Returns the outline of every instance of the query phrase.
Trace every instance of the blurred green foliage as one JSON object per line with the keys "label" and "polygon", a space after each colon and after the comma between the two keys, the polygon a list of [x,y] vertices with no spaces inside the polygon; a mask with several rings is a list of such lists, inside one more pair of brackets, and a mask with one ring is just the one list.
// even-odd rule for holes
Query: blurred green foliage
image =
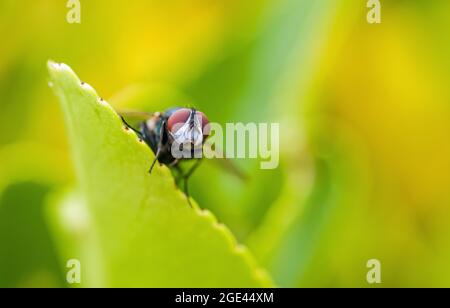
{"label": "blurred green foliage", "polygon": [[[382,24],[367,24],[365,1],[299,0],[252,0],[248,1],[192,0],[113,2],[104,0],[82,1],[82,24],[67,24],[65,1],[44,0],[29,2],[2,0],[0,4],[0,34],[4,40],[0,54],[0,286],[64,286],[66,256],[78,252],[88,258],[92,243],[75,240],[53,225],[52,206],[68,200],[66,196],[55,198],[62,191],[72,191],[77,182],[61,110],[47,85],[48,77],[45,64],[49,58],[69,64],[117,109],[125,108],[155,111],[174,105],[195,105],[216,122],[279,122],[281,126],[280,168],[268,171],[259,170],[257,160],[236,161],[250,176],[249,183],[243,183],[207,162],[196,173],[192,181],[192,194],[200,207],[210,209],[251,252],[279,286],[366,286],[366,261],[375,257],[383,263],[383,286],[448,286],[450,282],[450,189],[450,122],[449,57],[450,3],[446,1],[382,1]],[[89,284],[100,284],[95,273],[89,279]]]}

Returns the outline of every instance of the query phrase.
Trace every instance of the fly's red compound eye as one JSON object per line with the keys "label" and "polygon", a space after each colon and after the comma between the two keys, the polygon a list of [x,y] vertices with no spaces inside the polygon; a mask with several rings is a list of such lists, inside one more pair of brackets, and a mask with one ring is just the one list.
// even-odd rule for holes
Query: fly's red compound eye
{"label": "fly's red compound eye", "polygon": [[205,114],[201,112],[198,112],[198,113],[201,117],[202,128],[203,134],[204,136],[208,136],[210,134],[210,130],[209,121]]}
{"label": "fly's red compound eye", "polygon": [[169,117],[168,122],[168,129],[173,133],[175,133],[181,126],[187,122],[190,116],[192,110],[185,108],[176,111]]}

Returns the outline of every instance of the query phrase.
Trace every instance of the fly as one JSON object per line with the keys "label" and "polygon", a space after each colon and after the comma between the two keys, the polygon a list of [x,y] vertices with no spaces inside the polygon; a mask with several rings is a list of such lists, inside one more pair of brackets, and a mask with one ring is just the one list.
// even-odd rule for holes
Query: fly
{"label": "fly", "polygon": [[[141,113],[135,113],[135,115],[144,116],[145,120],[140,123],[139,129],[136,129],[127,123],[123,116],[121,116],[123,122],[128,128],[132,130],[150,147],[155,154],[155,157],[149,169],[150,174],[157,162],[175,168],[184,182],[184,191],[191,206],[188,187],[188,180],[201,163],[201,159],[197,158],[198,151],[203,151],[203,146],[209,134],[210,130],[208,125],[209,121],[205,114],[193,108],[185,108],[177,107],[169,109],[164,112],[157,112],[153,114]],[[185,174],[179,166],[180,161],[194,159],[195,162]],[[174,149],[178,149],[181,152],[189,151],[191,155],[185,156],[174,155]]]}

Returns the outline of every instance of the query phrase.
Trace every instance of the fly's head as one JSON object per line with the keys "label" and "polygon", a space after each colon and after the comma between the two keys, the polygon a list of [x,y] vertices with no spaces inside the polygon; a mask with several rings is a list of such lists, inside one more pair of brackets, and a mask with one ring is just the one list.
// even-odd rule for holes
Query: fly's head
{"label": "fly's head", "polygon": [[201,148],[209,134],[209,122],[204,113],[192,108],[181,108],[173,113],[168,119],[167,124],[170,136],[175,143],[184,147],[189,146],[189,148]]}

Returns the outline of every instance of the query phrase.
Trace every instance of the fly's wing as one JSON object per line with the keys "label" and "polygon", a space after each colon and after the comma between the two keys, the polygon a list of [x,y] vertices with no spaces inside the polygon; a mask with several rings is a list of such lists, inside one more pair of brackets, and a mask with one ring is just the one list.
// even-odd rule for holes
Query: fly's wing
{"label": "fly's wing", "polygon": [[133,121],[137,121],[142,122],[147,120],[151,118],[154,114],[152,113],[139,111],[133,110],[119,110],[118,113],[120,115],[128,120]]}
{"label": "fly's wing", "polygon": [[217,158],[212,159],[208,159],[224,170],[244,181],[246,181],[249,179],[246,173],[229,159],[224,156],[223,150],[215,146],[214,150],[211,145],[207,142],[206,142],[203,147],[203,153],[209,157],[213,156]]}
{"label": "fly's wing", "polygon": [[127,126],[131,126],[132,129],[136,131],[139,127],[141,123],[146,121],[153,117],[153,115],[155,114],[146,112],[131,110],[119,110],[117,113],[121,116],[124,121],[126,122]]}

